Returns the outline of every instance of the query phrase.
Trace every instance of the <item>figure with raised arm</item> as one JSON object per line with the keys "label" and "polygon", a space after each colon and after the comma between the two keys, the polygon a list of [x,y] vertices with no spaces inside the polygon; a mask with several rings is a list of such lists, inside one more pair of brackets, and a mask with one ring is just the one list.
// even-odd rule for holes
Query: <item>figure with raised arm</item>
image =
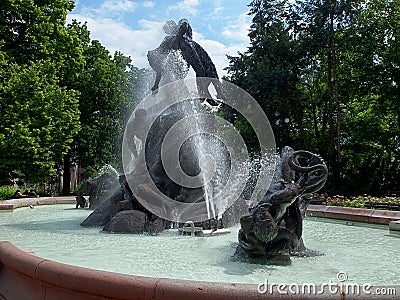
{"label": "figure with raised arm", "polygon": [[197,80],[197,86],[200,97],[207,99],[210,104],[215,104],[208,90],[209,85],[212,83],[216,89],[218,98],[222,97],[221,89],[219,85],[218,76],[215,66],[210,57],[204,49],[198,43],[193,40],[191,27],[186,19],[181,19],[177,25],[174,21],[167,21],[164,26],[164,31],[167,35],[162,42],[159,47],[153,50],[149,51],[147,56],[151,67],[156,71],[156,79],[151,91],[156,92],[159,86],[161,78],[165,73],[165,62],[170,52],[174,50],[179,50],[181,53],[183,58],[189,66],[191,66],[196,74],[196,78],[208,78],[208,80]]}

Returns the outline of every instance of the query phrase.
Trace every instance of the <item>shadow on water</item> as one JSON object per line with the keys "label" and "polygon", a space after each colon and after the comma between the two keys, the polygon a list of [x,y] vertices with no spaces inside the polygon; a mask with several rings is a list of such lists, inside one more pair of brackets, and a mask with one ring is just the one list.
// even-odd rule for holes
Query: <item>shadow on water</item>
{"label": "shadow on water", "polygon": [[83,235],[85,232],[85,228],[80,225],[81,223],[91,211],[87,208],[83,209],[77,209],[74,205],[64,204],[58,205],[40,205],[29,207],[18,208],[18,209],[8,213],[9,215],[4,218],[0,219],[1,226],[7,230],[7,228],[23,231],[41,231],[49,233],[50,232],[65,231],[69,233],[77,230],[82,231]]}
{"label": "shadow on water", "polygon": [[29,221],[26,223],[4,224],[3,227],[10,227],[25,231],[44,231],[48,232],[61,231],[74,231],[78,229],[82,229],[82,231],[86,228],[80,226],[80,222],[84,219],[76,218],[71,218],[69,219],[56,220],[48,221],[50,220],[42,221]]}
{"label": "shadow on water", "polygon": [[377,224],[368,223],[362,222],[351,221],[336,219],[321,218],[315,217],[306,217],[305,220],[312,222],[328,223],[335,224],[351,226],[362,227],[377,229],[383,230],[387,231],[388,229],[387,225]]}
{"label": "shadow on water", "polygon": [[384,236],[392,238],[395,238],[400,239],[400,234],[398,233],[387,233],[389,234],[385,234]]}

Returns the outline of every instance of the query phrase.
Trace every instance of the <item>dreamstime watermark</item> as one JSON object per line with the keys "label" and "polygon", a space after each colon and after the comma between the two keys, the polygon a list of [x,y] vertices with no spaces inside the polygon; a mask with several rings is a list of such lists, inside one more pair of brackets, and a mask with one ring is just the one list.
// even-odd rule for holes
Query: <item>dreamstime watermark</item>
{"label": "dreamstime watermark", "polygon": [[297,295],[301,294],[306,295],[340,294],[355,295],[394,296],[395,296],[397,291],[395,287],[375,287],[372,285],[367,283],[363,284],[359,284],[347,282],[349,278],[345,272],[339,272],[335,281],[330,280],[326,283],[320,284],[315,284],[305,283],[301,284],[295,283],[283,284],[269,283],[267,278],[263,283],[258,284],[257,290],[261,294]]}
{"label": "dreamstime watermark", "polygon": [[[274,135],[268,119],[256,100],[244,90],[229,82],[208,78],[193,78],[171,82],[160,87],[157,92],[147,96],[138,104],[131,116],[126,127],[122,147],[124,174],[135,197],[148,210],[161,218],[176,222],[192,221],[197,222],[220,216],[242,195],[251,171],[249,151],[239,130],[220,113],[209,113],[201,104],[206,97],[210,102],[221,103],[245,119],[255,133],[259,146],[262,165],[259,169],[249,202],[259,202],[257,198],[266,193],[273,177],[276,161],[276,151]],[[204,202],[200,196],[196,199],[195,189],[204,189]],[[174,192],[173,188],[193,193],[185,199],[185,192]],[[202,92],[205,88],[207,97]],[[194,170],[201,169],[197,174]],[[229,163],[225,163],[228,157]]]}

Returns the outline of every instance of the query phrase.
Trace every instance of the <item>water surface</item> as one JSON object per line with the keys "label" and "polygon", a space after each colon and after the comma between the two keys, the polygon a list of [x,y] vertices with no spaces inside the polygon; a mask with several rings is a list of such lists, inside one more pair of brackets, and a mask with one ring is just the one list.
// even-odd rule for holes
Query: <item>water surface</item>
{"label": "water surface", "polygon": [[253,264],[235,261],[231,257],[236,249],[238,226],[231,228],[232,233],[223,236],[199,237],[180,236],[175,232],[165,232],[156,236],[102,233],[100,228],[86,228],[79,225],[92,211],[85,209],[75,209],[73,204],[37,206],[33,209],[21,208],[14,211],[0,213],[0,240],[7,240],[22,248],[31,248],[37,256],[60,262],[90,268],[128,274],[157,277],[186,279],[206,281],[237,282],[259,284],[266,280],[270,283],[295,283],[322,284],[337,281],[337,273],[346,273],[347,282],[362,284],[381,285],[399,284],[400,272],[400,235],[389,234],[387,226],[374,225],[309,218],[304,221],[304,241],[308,248],[322,252],[324,256],[308,257],[293,257],[291,266],[277,266]]}

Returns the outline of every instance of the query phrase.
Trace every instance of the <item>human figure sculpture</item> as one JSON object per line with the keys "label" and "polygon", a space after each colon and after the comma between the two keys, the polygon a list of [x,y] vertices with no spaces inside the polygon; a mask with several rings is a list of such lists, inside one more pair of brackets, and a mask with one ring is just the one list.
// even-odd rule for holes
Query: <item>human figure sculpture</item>
{"label": "human figure sculpture", "polygon": [[178,28],[177,24],[173,21],[168,21],[164,24],[163,29],[164,33],[166,33],[166,36],[159,46],[156,49],[148,51],[147,58],[151,67],[156,73],[156,77],[155,82],[152,88],[151,87],[152,92],[156,92],[159,86],[160,81],[163,74],[163,66],[169,54],[172,50],[179,50],[179,43]]}
{"label": "human figure sculpture", "polygon": [[[295,250],[301,240],[302,234],[302,222],[303,216],[300,207],[303,196],[317,191],[325,184],[328,172],[325,164],[319,156],[305,150],[295,151],[289,147],[285,147],[282,151],[279,171],[277,176],[266,194],[258,204],[250,209],[248,213],[240,218],[241,227],[238,238],[239,244],[236,250],[236,256],[265,261],[272,263],[283,264],[290,264],[290,252]],[[307,166],[300,166],[299,159],[307,159]],[[294,183],[295,175],[295,171],[301,174],[298,180]]]}
{"label": "human figure sculpture", "polygon": [[213,84],[217,92],[217,98],[221,98],[222,94],[218,79],[218,75],[215,66],[207,52],[196,42],[192,38],[192,29],[189,23],[186,19],[181,19],[177,25],[174,21],[167,21],[163,27],[164,31],[167,35],[162,42],[159,47],[148,52],[147,57],[150,65],[156,72],[156,77],[155,82],[151,90],[153,93],[157,92],[164,71],[163,67],[169,53],[174,50],[181,52],[183,58],[188,65],[192,67],[196,74],[196,78],[208,78],[208,80],[197,81],[198,87],[199,95],[207,100],[211,105],[215,104],[208,90],[209,84]]}

